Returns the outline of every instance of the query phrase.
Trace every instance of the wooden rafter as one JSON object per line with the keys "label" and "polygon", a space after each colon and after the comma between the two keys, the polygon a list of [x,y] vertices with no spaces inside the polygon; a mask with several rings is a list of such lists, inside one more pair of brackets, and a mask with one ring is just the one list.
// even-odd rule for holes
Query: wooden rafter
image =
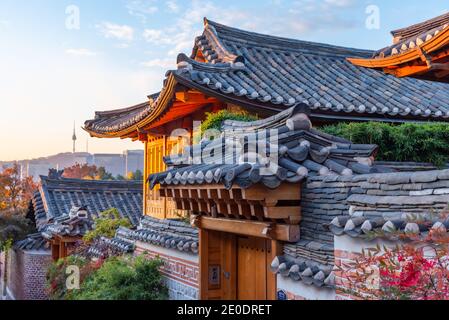
{"label": "wooden rafter", "polygon": [[245,190],[239,188],[225,189],[222,185],[178,186],[172,186],[162,187],[159,191],[162,197],[172,198],[176,202],[177,209],[190,211],[196,214],[200,214],[215,218],[222,217],[250,221],[275,221],[294,225],[299,223],[301,219],[301,210],[300,206],[301,194],[301,188],[299,184],[291,184],[285,183],[275,190],[270,190],[261,185],[257,185]]}

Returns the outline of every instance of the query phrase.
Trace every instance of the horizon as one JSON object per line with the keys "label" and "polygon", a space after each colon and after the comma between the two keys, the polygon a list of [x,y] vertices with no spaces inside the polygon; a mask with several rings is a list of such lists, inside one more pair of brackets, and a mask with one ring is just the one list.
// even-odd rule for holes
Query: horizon
{"label": "horizon", "polygon": [[140,151],[144,152],[144,148],[138,149],[128,149],[124,150],[121,152],[105,152],[100,153],[94,152],[76,151],[75,153],[71,152],[61,152],[54,154],[44,155],[33,158],[28,158],[9,160],[4,160],[0,159],[0,163],[22,162],[39,160],[43,159],[47,159],[53,157],[61,155],[80,155],[84,154],[95,155],[122,155],[127,151]]}
{"label": "horizon", "polygon": [[[124,0],[109,1],[107,13],[101,3],[84,0],[51,2],[44,5],[38,0],[22,1],[4,0],[0,5],[0,33],[8,47],[0,52],[0,69],[5,70],[0,76],[0,106],[4,107],[0,123],[0,161],[28,160],[69,152],[72,148],[73,121],[77,122],[77,151],[85,150],[88,141],[89,153],[119,153],[143,148],[142,143],[128,140],[90,138],[80,125],[94,117],[94,112],[132,106],[145,101],[147,96],[161,89],[165,71],[176,67],[176,57],[179,52],[190,53],[195,37],[201,34],[203,27],[203,17],[234,27],[265,34],[348,47],[376,50],[392,43],[391,30],[414,24],[447,12],[449,6],[442,1],[428,0],[426,11],[420,10],[422,3],[416,0],[408,1],[406,8],[400,2],[353,0],[300,0],[228,1],[225,6],[218,1],[186,1]],[[372,4],[380,10],[380,28],[366,28],[367,9]],[[71,17],[78,12],[79,24],[71,25]]]}

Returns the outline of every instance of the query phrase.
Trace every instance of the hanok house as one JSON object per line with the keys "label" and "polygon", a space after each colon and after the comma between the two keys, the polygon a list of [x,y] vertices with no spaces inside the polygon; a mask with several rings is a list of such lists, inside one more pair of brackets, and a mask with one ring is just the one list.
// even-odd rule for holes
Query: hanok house
{"label": "hanok house", "polygon": [[[342,121],[378,121],[395,122],[420,121],[446,121],[449,117],[447,102],[449,92],[446,84],[407,78],[398,78],[372,69],[359,67],[348,61],[349,57],[370,58],[374,52],[262,35],[240,30],[206,20],[203,34],[195,40],[191,57],[182,54],[178,55],[178,69],[167,72],[161,92],[150,96],[142,104],[120,110],[97,112],[94,120],[86,121],[85,128],[92,136],[102,138],[128,138],[145,143],[145,167],[144,214],[162,225],[153,229],[143,228],[145,243],[122,232],[116,240],[131,240],[137,253],[146,251],[149,255],[162,257],[166,262],[164,269],[172,298],[209,299],[330,299],[341,298],[333,268],[337,258],[352,250],[351,238],[338,247],[336,238],[347,234],[334,235],[328,226],[345,224],[343,229],[360,231],[365,206],[368,213],[377,213],[387,224],[393,216],[381,214],[385,207],[396,208],[396,214],[408,211],[407,201],[416,196],[430,207],[447,199],[443,191],[436,191],[435,196],[422,199],[447,184],[447,172],[436,171],[429,175],[393,174],[391,168],[375,165],[376,146],[354,145],[343,139],[326,135],[313,128],[324,124]],[[241,136],[276,128],[280,140],[273,145],[280,155],[270,161],[228,157],[225,164],[184,163],[208,148],[249,147]],[[195,138],[194,121],[204,120],[205,113],[222,109],[247,111],[263,119],[252,123],[227,122],[222,129],[241,143],[218,139],[210,143]],[[199,234],[198,238],[189,236],[187,243],[199,243],[199,254],[194,250],[181,251],[185,242],[172,225],[174,220],[189,212],[194,228],[181,227],[186,234]],[[273,160],[280,165],[270,175],[261,174]],[[412,191],[410,184],[416,181],[421,189]],[[355,211],[359,219],[351,219]],[[401,204],[393,203],[398,196]]]}
{"label": "hanok house", "polygon": [[51,170],[50,175],[40,177],[39,189],[35,194],[29,209],[28,216],[35,222],[38,232],[15,244],[7,260],[9,265],[4,266],[5,256],[2,257],[1,272],[1,280],[7,274],[6,292],[2,292],[7,299],[28,300],[43,299],[47,298],[46,289],[46,274],[48,265],[52,262],[69,255],[75,243],[81,240],[87,231],[92,230],[93,224],[93,217],[106,210],[116,208],[122,217],[127,217],[134,226],[139,225],[142,212],[142,187],[141,182],[133,181],[96,181],[61,178],[61,173]]}

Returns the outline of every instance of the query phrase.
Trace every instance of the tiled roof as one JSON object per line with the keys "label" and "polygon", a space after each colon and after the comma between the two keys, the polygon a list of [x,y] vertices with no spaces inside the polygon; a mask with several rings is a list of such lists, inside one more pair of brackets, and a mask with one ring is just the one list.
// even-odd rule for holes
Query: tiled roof
{"label": "tiled roof", "polygon": [[[311,123],[307,115],[307,106],[300,105],[263,120],[248,123],[236,122],[225,122],[223,136],[212,141],[203,141],[198,145],[186,148],[183,154],[163,159],[171,169],[165,172],[154,174],[149,177],[151,188],[159,184],[164,186],[171,185],[223,184],[227,188],[231,188],[234,183],[245,189],[254,184],[261,183],[270,188],[276,188],[284,181],[295,183],[302,181],[309,176],[318,175],[345,175],[349,176],[355,173],[367,173],[380,172],[384,170],[392,171],[382,167],[372,166],[377,149],[377,145],[356,145],[346,140],[325,134],[311,128]],[[271,154],[269,159],[266,154],[259,152],[261,143],[267,146]],[[195,159],[194,155],[202,155],[214,153],[212,159]],[[256,140],[256,137],[268,137],[262,140]],[[222,152],[223,156],[217,158],[218,152]],[[242,150],[241,154],[237,154],[236,150]],[[273,139],[275,133],[279,138]],[[191,164],[192,156],[195,164]],[[256,154],[256,144],[259,149]]]}
{"label": "tiled roof", "polygon": [[[193,53],[190,58],[183,54],[178,55],[178,70],[168,72],[161,93],[153,96],[148,105],[143,104],[128,112],[121,110],[97,114],[95,119],[86,122],[85,129],[92,134],[96,133],[102,136],[112,136],[118,132],[135,129],[148,124],[143,119],[155,119],[167,110],[167,105],[172,101],[175,86],[179,83],[225,101],[270,111],[278,112],[299,103],[307,103],[312,110],[312,117],[331,119],[364,119],[369,118],[388,121],[423,120],[444,120],[449,118],[449,92],[447,84],[408,78],[399,78],[374,70],[353,65],[347,58],[360,58],[367,59],[373,56],[374,52],[366,50],[354,49],[258,34],[237,29],[206,20],[204,34],[195,40]],[[205,61],[195,61],[204,56]]]}
{"label": "tiled roof", "polygon": [[136,230],[132,230],[125,228],[120,228],[117,232],[115,237],[111,239],[102,238],[89,248],[88,253],[96,257],[103,257],[111,254],[115,255],[133,252],[138,241],[191,254],[198,254],[199,248],[199,233],[197,229],[184,222],[176,220],[163,220],[146,216],[141,219],[141,224]]}
{"label": "tiled roof", "polygon": [[300,102],[309,104],[312,110],[312,115],[338,115],[390,117],[403,120],[408,117],[425,118],[436,118],[449,117],[449,107],[447,103],[448,89],[447,85],[409,79],[396,79],[392,76],[382,74],[377,71],[356,67],[345,59],[349,57],[369,57],[373,52],[261,35],[232,28],[207,20],[204,35],[196,39],[196,48],[201,49],[208,63],[196,63],[182,56],[178,59],[182,68],[178,73],[178,77],[203,88],[211,89],[227,95],[242,96],[247,99],[270,103],[284,108]]}
{"label": "tiled roof", "polygon": [[113,256],[117,256],[125,254],[134,252],[135,246],[134,241],[129,239],[131,230],[126,228],[120,227],[117,231],[115,237],[111,239],[103,237],[94,241],[94,243],[88,248],[87,253],[88,256],[98,258],[107,258]]}
{"label": "tiled roof", "polygon": [[86,207],[87,211],[90,216],[95,216],[104,211],[115,207],[123,217],[127,217],[133,225],[137,225],[142,214],[143,193],[141,181],[98,181],[60,178],[41,176],[39,191],[34,195],[33,202],[35,216],[38,229],[42,230],[49,222],[53,222],[59,218],[66,219],[72,207]]}
{"label": "tiled roof", "polygon": [[289,278],[295,281],[301,281],[308,285],[314,285],[321,288],[323,287],[334,288],[335,286],[335,276],[332,265],[324,265],[314,262],[314,261],[301,258],[293,259],[287,256],[280,256],[275,258],[271,264],[272,273],[279,274],[283,277]]}
{"label": "tiled roof", "polygon": [[42,235],[39,233],[35,234],[29,235],[26,239],[16,242],[13,247],[16,250],[25,250],[23,251],[32,250],[37,250],[35,251],[44,250],[48,250],[49,248],[49,244],[46,239],[44,239]]}
{"label": "tiled roof", "polygon": [[55,218],[52,223],[47,224],[43,229],[42,234],[46,239],[50,239],[57,235],[63,237],[77,237],[81,238],[88,232],[92,230],[94,225],[94,221],[92,217],[87,213],[86,208],[73,207],[68,215],[65,215]]}
{"label": "tiled roof", "polygon": [[141,219],[141,226],[137,230],[130,233],[129,238],[131,239],[149,243],[159,246],[174,249],[188,253],[197,254],[199,249],[199,237],[198,230],[192,227],[188,224],[177,220],[162,220],[146,216]]}
{"label": "tiled roof", "polygon": [[95,113],[95,119],[86,121],[85,126],[86,129],[102,132],[118,131],[124,128],[127,128],[139,122],[149,115],[153,109],[153,105],[159,96],[159,93],[155,93],[147,97],[150,99],[147,101],[132,107],[108,111],[98,112]]}

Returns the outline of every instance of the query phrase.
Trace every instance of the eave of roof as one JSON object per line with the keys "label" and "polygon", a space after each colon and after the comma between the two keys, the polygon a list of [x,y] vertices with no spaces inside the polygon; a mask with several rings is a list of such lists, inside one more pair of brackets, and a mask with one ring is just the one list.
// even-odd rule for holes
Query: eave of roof
{"label": "eave of roof", "polygon": [[449,22],[449,12],[423,22],[419,23],[403,28],[391,31],[391,34],[395,37],[399,37],[403,39],[410,38],[421,34],[427,31],[435,28]]}
{"label": "eave of roof", "polygon": [[[401,53],[395,55],[391,55],[386,57],[377,57],[370,59],[352,58],[348,58],[349,61],[355,65],[364,67],[373,68],[382,68],[401,65],[410,62],[423,59],[423,54],[432,54],[432,53],[448,46],[449,46],[449,29],[447,26],[446,28],[428,41],[411,49],[408,49]],[[395,47],[399,45],[394,45]]]}

